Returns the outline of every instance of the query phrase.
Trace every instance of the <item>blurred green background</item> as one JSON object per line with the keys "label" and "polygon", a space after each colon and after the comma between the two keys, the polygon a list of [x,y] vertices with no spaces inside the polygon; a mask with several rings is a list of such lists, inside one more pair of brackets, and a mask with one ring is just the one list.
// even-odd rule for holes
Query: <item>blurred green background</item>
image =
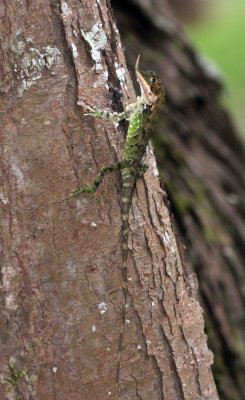
{"label": "blurred green background", "polygon": [[189,36],[199,52],[203,55],[214,61],[223,78],[227,90],[224,92],[222,101],[230,112],[232,112],[234,122],[240,134],[245,138],[245,42],[245,0],[217,0],[207,4],[207,7],[199,18],[186,22],[186,29]]}

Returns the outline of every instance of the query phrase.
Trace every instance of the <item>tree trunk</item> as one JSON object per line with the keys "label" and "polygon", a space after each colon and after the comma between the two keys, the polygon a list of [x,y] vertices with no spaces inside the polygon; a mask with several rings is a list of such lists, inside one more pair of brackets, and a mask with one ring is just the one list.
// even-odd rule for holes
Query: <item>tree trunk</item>
{"label": "tree trunk", "polygon": [[[117,175],[108,177],[93,198],[86,196],[64,200],[75,187],[90,183],[100,167],[120,158],[125,135],[125,125],[116,128],[113,124],[86,116],[79,104],[82,98],[92,105],[121,111],[122,105],[133,101],[135,97],[126,67],[118,32],[107,1],[40,1],[33,2],[5,2],[0,6],[1,18],[1,173],[1,328],[0,397],[4,399],[68,399],[77,400],[117,398],[115,390],[118,384],[119,392],[118,399],[166,399],[171,400],[218,399],[210,368],[213,356],[207,347],[201,310],[197,300],[195,279],[186,279],[164,193],[160,188],[154,159],[150,146],[145,159],[150,166],[144,178],[137,183],[130,218],[130,254],[128,262],[128,282],[124,284],[121,271],[122,259],[120,241],[120,180]],[[120,331],[125,321],[122,350],[120,350]],[[127,294],[124,305],[123,287]]]}
{"label": "tree trunk", "polygon": [[126,56],[132,66],[138,53],[142,54],[143,68],[156,70],[163,78],[166,91],[166,104],[154,138],[154,147],[161,178],[170,200],[178,233],[186,245],[187,273],[195,272],[198,276],[200,300],[205,311],[206,329],[209,339],[209,344],[214,354],[214,374],[220,398],[224,400],[245,400],[244,319],[244,232],[245,196],[244,173],[244,149],[235,132],[230,118],[220,103],[223,85],[212,64],[201,58],[192,48],[169,6],[170,2],[160,0],[148,1],[139,0],[134,2],[114,0],[112,4],[116,11],[116,17],[126,51]]}

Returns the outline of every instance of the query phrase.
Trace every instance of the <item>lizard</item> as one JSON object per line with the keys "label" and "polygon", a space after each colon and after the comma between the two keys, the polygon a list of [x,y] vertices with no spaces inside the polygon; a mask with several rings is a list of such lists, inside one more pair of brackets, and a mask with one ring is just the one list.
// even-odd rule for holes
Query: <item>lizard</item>
{"label": "lizard", "polygon": [[[122,183],[121,194],[121,213],[122,223],[121,230],[122,252],[122,273],[125,286],[127,283],[127,269],[128,247],[129,216],[135,185],[138,178],[142,176],[148,167],[141,162],[152,134],[154,125],[159,112],[163,105],[165,100],[165,94],[162,81],[153,71],[143,71],[139,69],[139,60],[140,56],[138,56],[135,66],[135,72],[137,80],[140,86],[141,95],[137,97],[136,102],[127,105],[125,111],[118,113],[101,110],[95,107],[92,107],[84,102],[81,104],[89,111],[88,115],[117,123],[126,119],[129,123],[125,142],[123,150],[123,156],[121,161],[109,165],[101,168],[92,184],[76,189],[68,198],[84,193],[89,193],[93,194],[98,188],[106,174],[116,171],[121,170]],[[118,399],[118,390],[120,370],[120,358],[123,342],[125,318],[126,296],[126,292],[124,288],[124,300],[123,323],[120,334],[120,340],[118,358],[118,365],[116,395],[116,399]]]}

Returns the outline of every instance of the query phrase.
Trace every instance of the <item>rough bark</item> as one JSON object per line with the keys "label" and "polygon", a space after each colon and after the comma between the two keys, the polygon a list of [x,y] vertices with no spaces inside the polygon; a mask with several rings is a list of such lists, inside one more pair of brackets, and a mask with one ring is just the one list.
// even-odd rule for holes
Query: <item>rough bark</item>
{"label": "rough bark", "polygon": [[[122,109],[122,102],[134,100],[134,93],[126,69],[118,32],[108,3],[102,0],[97,2],[72,0],[59,2],[40,0],[33,2],[2,2],[0,9],[2,23],[0,29],[1,43],[1,326],[0,397],[4,399],[77,399],[81,400],[114,398],[117,378],[117,361],[124,302],[122,288],[120,236],[121,223],[119,202],[120,180],[118,176],[112,176],[106,180],[93,198],[85,196],[78,199],[62,200],[76,186],[90,183],[98,168],[120,157],[124,139],[125,125],[119,127],[85,116],[78,104],[82,97],[96,106]],[[186,280],[164,193],[159,186],[154,158],[150,148],[146,158],[150,167],[143,180],[138,182],[130,218],[130,252],[128,271],[126,316],[119,382],[120,399],[166,399],[171,400],[218,399],[210,368],[213,356],[207,347],[201,310],[197,300],[195,280]]]}
{"label": "rough bark", "polygon": [[126,55],[132,67],[136,56],[140,51],[145,68],[157,70],[163,78],[166,90],[167,102],[156,132],[154,146],[158,165],[164,186],[167,190],[178,232],[186,246],[187,273],[196,272],[199,281],[201,302],[205,311],[206,327],[210,346],[214,353],[214,374],[220,397],[225,400],[240,400],[245,398],[244,321],[244,226],[245,196],[244,173],[244,149],[237,136],[229,116],[221,104],[223,92],[223,85],[217,72],[210,63],[194,51],[169,6],[171,2],[156,0],[152,2],[143,0],[122,2],[114,0],[112,4],[117,11],[116,17],[126,51]]}

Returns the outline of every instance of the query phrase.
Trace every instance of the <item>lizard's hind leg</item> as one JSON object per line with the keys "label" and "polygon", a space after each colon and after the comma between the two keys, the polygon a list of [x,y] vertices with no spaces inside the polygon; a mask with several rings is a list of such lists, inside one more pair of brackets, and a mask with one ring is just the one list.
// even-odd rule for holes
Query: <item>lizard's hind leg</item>
{"label": "lizard's hind leg", "polygon": [[141,163],[139,167],[139,169],[137,173],[136,174],[136,179],[142,178],[146,171],[148,170],[149,166],[147,164]]}
{"label": "lizard's hind leg", "polygon": [[92,194],[96,191],[103,180],[104,176],[109,173],[117,171],[123,168],[125,168],[126,164],[125,160],[120,162],[114,163],[107,166],[101,168],[95,179],[91,185],[78,188],[73,192],[71,194],[68,198],[78,195],[82,193],[88,193]]}

